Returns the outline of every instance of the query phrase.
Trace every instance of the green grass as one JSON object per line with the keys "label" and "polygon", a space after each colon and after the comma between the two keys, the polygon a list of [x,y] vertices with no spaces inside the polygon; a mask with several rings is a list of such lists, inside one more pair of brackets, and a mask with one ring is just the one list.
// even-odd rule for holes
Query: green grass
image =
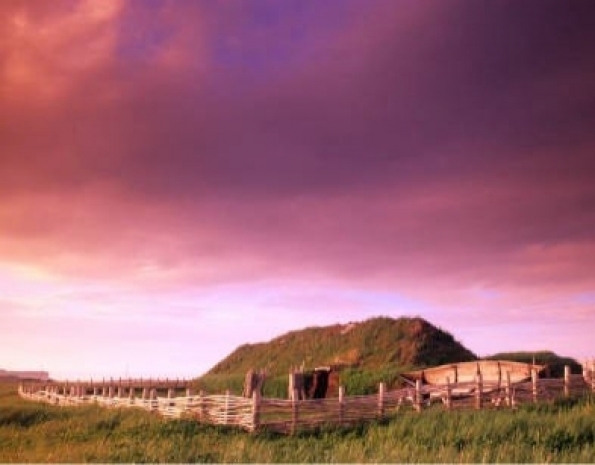
{"label": "green grass", "polygon": [[551,404],[524,407],[516,411],[474,411],[446,412],[435,409],[418,414],[406,413],[384,423],[372,423],[351,428],[330,428],[288,437],[264,433],[253,435],[234,429],[205,426],[190,420],[165,420],[153,414],[134,409],[114,410],[91,406],[62,408],[21,400],[16,394],[16,385],[0,385],[0,462],[591,462],[595,456],[595,399],[564,400]]}
{"label": "green grass", "polygon": [[272,376],[287,375],[292,368],[304,365],[307,370],[326,365],[353,366],[369,371],[379,370],[396,366],[433,366],[451,362],[475,360],[477,356],[463,346],[449,333],[436,327],[419,317],[403,317],[395,319],[386,317],[376,317],[348,326],[339,324],[321,327],[311,327],[289,332],[267,342],[242,345],[218,363],[209,371],[207,375],[244,375],[250,369],[264,369]]}

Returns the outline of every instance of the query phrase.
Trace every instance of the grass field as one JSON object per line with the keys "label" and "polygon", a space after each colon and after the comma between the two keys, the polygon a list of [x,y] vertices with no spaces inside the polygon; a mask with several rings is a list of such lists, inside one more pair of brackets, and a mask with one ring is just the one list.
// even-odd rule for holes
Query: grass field
{"label": "grass field", "polygon": [[373,423],[348,429],[331,429],[285,437],[263,433],[254,435],[232,429],[204,426],[190,420],[165,420],[153,414],[134,409],[114,410],[91,406],[62,408],[22,400],[17,396],[15,384],[0,384],[0,462],[548,462],[592,462],[595,457],[595,399],[565,400],[552,404],[525,407],[515,411],[464,411],[458,412],[426,411],[421,414],[405,413],[385,423]]}

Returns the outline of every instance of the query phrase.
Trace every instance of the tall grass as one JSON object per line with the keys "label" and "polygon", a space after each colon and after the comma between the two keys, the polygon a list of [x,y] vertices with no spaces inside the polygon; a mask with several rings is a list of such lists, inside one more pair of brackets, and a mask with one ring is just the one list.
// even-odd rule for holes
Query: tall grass
{"label": "tall grass", "polygon": [[191,420],[166,420],[144,411],[131,409],[107,409],[95,406],[75,407],[58,407],[21,400],[16,394],[16,385],[0,386],[0,462],[360,462],[592,462],[595,455],[595,400],[591,398],[559,401],[552,404],[524,407],[519,410],[447,412],[431,409],[420,414],[404,413],[387,422],[364,424],[350,428],[329,428],[289,437],[263,433],[253,435],[233,429],[201,425]]}

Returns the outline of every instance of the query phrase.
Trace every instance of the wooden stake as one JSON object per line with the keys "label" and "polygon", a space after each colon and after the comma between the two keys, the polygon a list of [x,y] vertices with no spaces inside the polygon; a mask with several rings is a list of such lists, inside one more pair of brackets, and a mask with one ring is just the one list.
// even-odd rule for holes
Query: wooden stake
{"label": "wooden stake", "polygon": [[422,388],[422,382],[419,378],[417,381],[416,379],[415,390],[414,407],[417,412],[421,412],[422,408],[422,396],[421,392]]}
{"label": "wooden stake", "polygon": [[261,398],[259,390],[255,389],[252,394],[252,431],[258,431],[260,424],[260,404]]}
{"label": "wooden stake", "polygon": [[382,383],[379,383],[378,398],[378,416],[381,420],[382,419],[384,418],[385,410],[385,393],[386,387],[384,382],[380,382]]}
{"label": "wooden stake", "polygon": [[452,406],[452,390],[450,382],[450,377],[447,377],[446,382],[447,380],[446,393],[446,406],[447,410],[451,410]]}
{"label": "wooden stake", "polygon": [[343,386],[339,386],[338,399],[339,422],[339,425],[342,425],[344,420],[344,395],[345,391]]}
{"label": "wooden stake", "polygon": [[292,413],[291,434],[295,434],[297,426],[299,412],[297,411],[299,410],[298,406],[299,392],[297,388],[294,388],[292,392],[291,401]]}
{"label": "wooden stake", "polygon": [[537,403],[538,401],[538,374],[536,369],[532,368],[531,372],[532,388],[532,399],[533,403]]}
{"label": "wooden stake", "polygon": [[507,405],[511,408],[513,407],[512,397],[511,380],[511,376],[509,371],[507,371],[506,374],[506,382],[505,391],[506,401]]}
{"label": "wooden stake", "polygon": [[198,396],[198,401],[199,421],[203,422],[206,421],[206,406],[204,400],[204,391],[200,389]]}
{"label": "wooden stake", "polygon": [[228,390],[227,389],[225,393],[224,410],[224,424],[227,425],[228,423],[229,407],[229,403],[230,391]]}
{"label": "wooden stake", "polygon": [[564,396],[567,397],[570,395],[570,366],[566,365],[564,367]]}
{"label": "wooden stake", "polygon": [[479,372],[476,375],[476,383],[475,408],[479,410],[480,409],[482,408],[482,399],[483,381],[482,374],[483,373]]}

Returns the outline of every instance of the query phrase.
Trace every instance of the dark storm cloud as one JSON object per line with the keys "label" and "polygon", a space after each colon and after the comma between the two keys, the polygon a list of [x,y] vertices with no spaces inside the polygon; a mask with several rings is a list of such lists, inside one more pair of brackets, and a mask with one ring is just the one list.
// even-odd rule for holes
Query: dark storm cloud
{"label": "dark storm cloud", "polygon": [[[33,207],[27,195],[55,193],[52,209],[11,220],[17,230],[42,232],[55,218],[57,231],[78,192],[77,211],[84,211],[86,191],[95,216],[76,241],[104,248],[99,230],[126,236],[115,243],[126,249],[137,223],[180,238],[180,249],[168,252],[181,257],[228,252],[257,257],[267,270],[323,269],[330,274],[356,277],[394,275],[402,263],[415,263],[413,276],[452,274],[453,267],[471,280],[474,270],[497,281],[511,257],[533,244],[581,243],[589,250],[595,201],[592,128],[595,124],[592,51],[595,35],[593,7],[587,2],[380,2],[362,7],[352,2],[318,7],[311,4],[296,16],[298,4],[252,7],[247,2],[224,6],[207,4],[156,5],[157,23],[139,2],[122,8],[115,33],[99,13],[93,30],[113,39],[88,67],[72,73],[64,86],[58,57],[72,53],[63,40],[56,43],[46,66],[25,41],[34,71],[48,71],[53,97],[7,94],[7,115],[0,132],[5,147],[0,185],[5,195],[21,199],[25,209]],[[104,219],[119,217],[117,231]],[[60,201],[66,206],[59,217],[53,213]],[[72,37],[94,40],[72,28]],[[278,39],[283,49],[268,46]]]}

